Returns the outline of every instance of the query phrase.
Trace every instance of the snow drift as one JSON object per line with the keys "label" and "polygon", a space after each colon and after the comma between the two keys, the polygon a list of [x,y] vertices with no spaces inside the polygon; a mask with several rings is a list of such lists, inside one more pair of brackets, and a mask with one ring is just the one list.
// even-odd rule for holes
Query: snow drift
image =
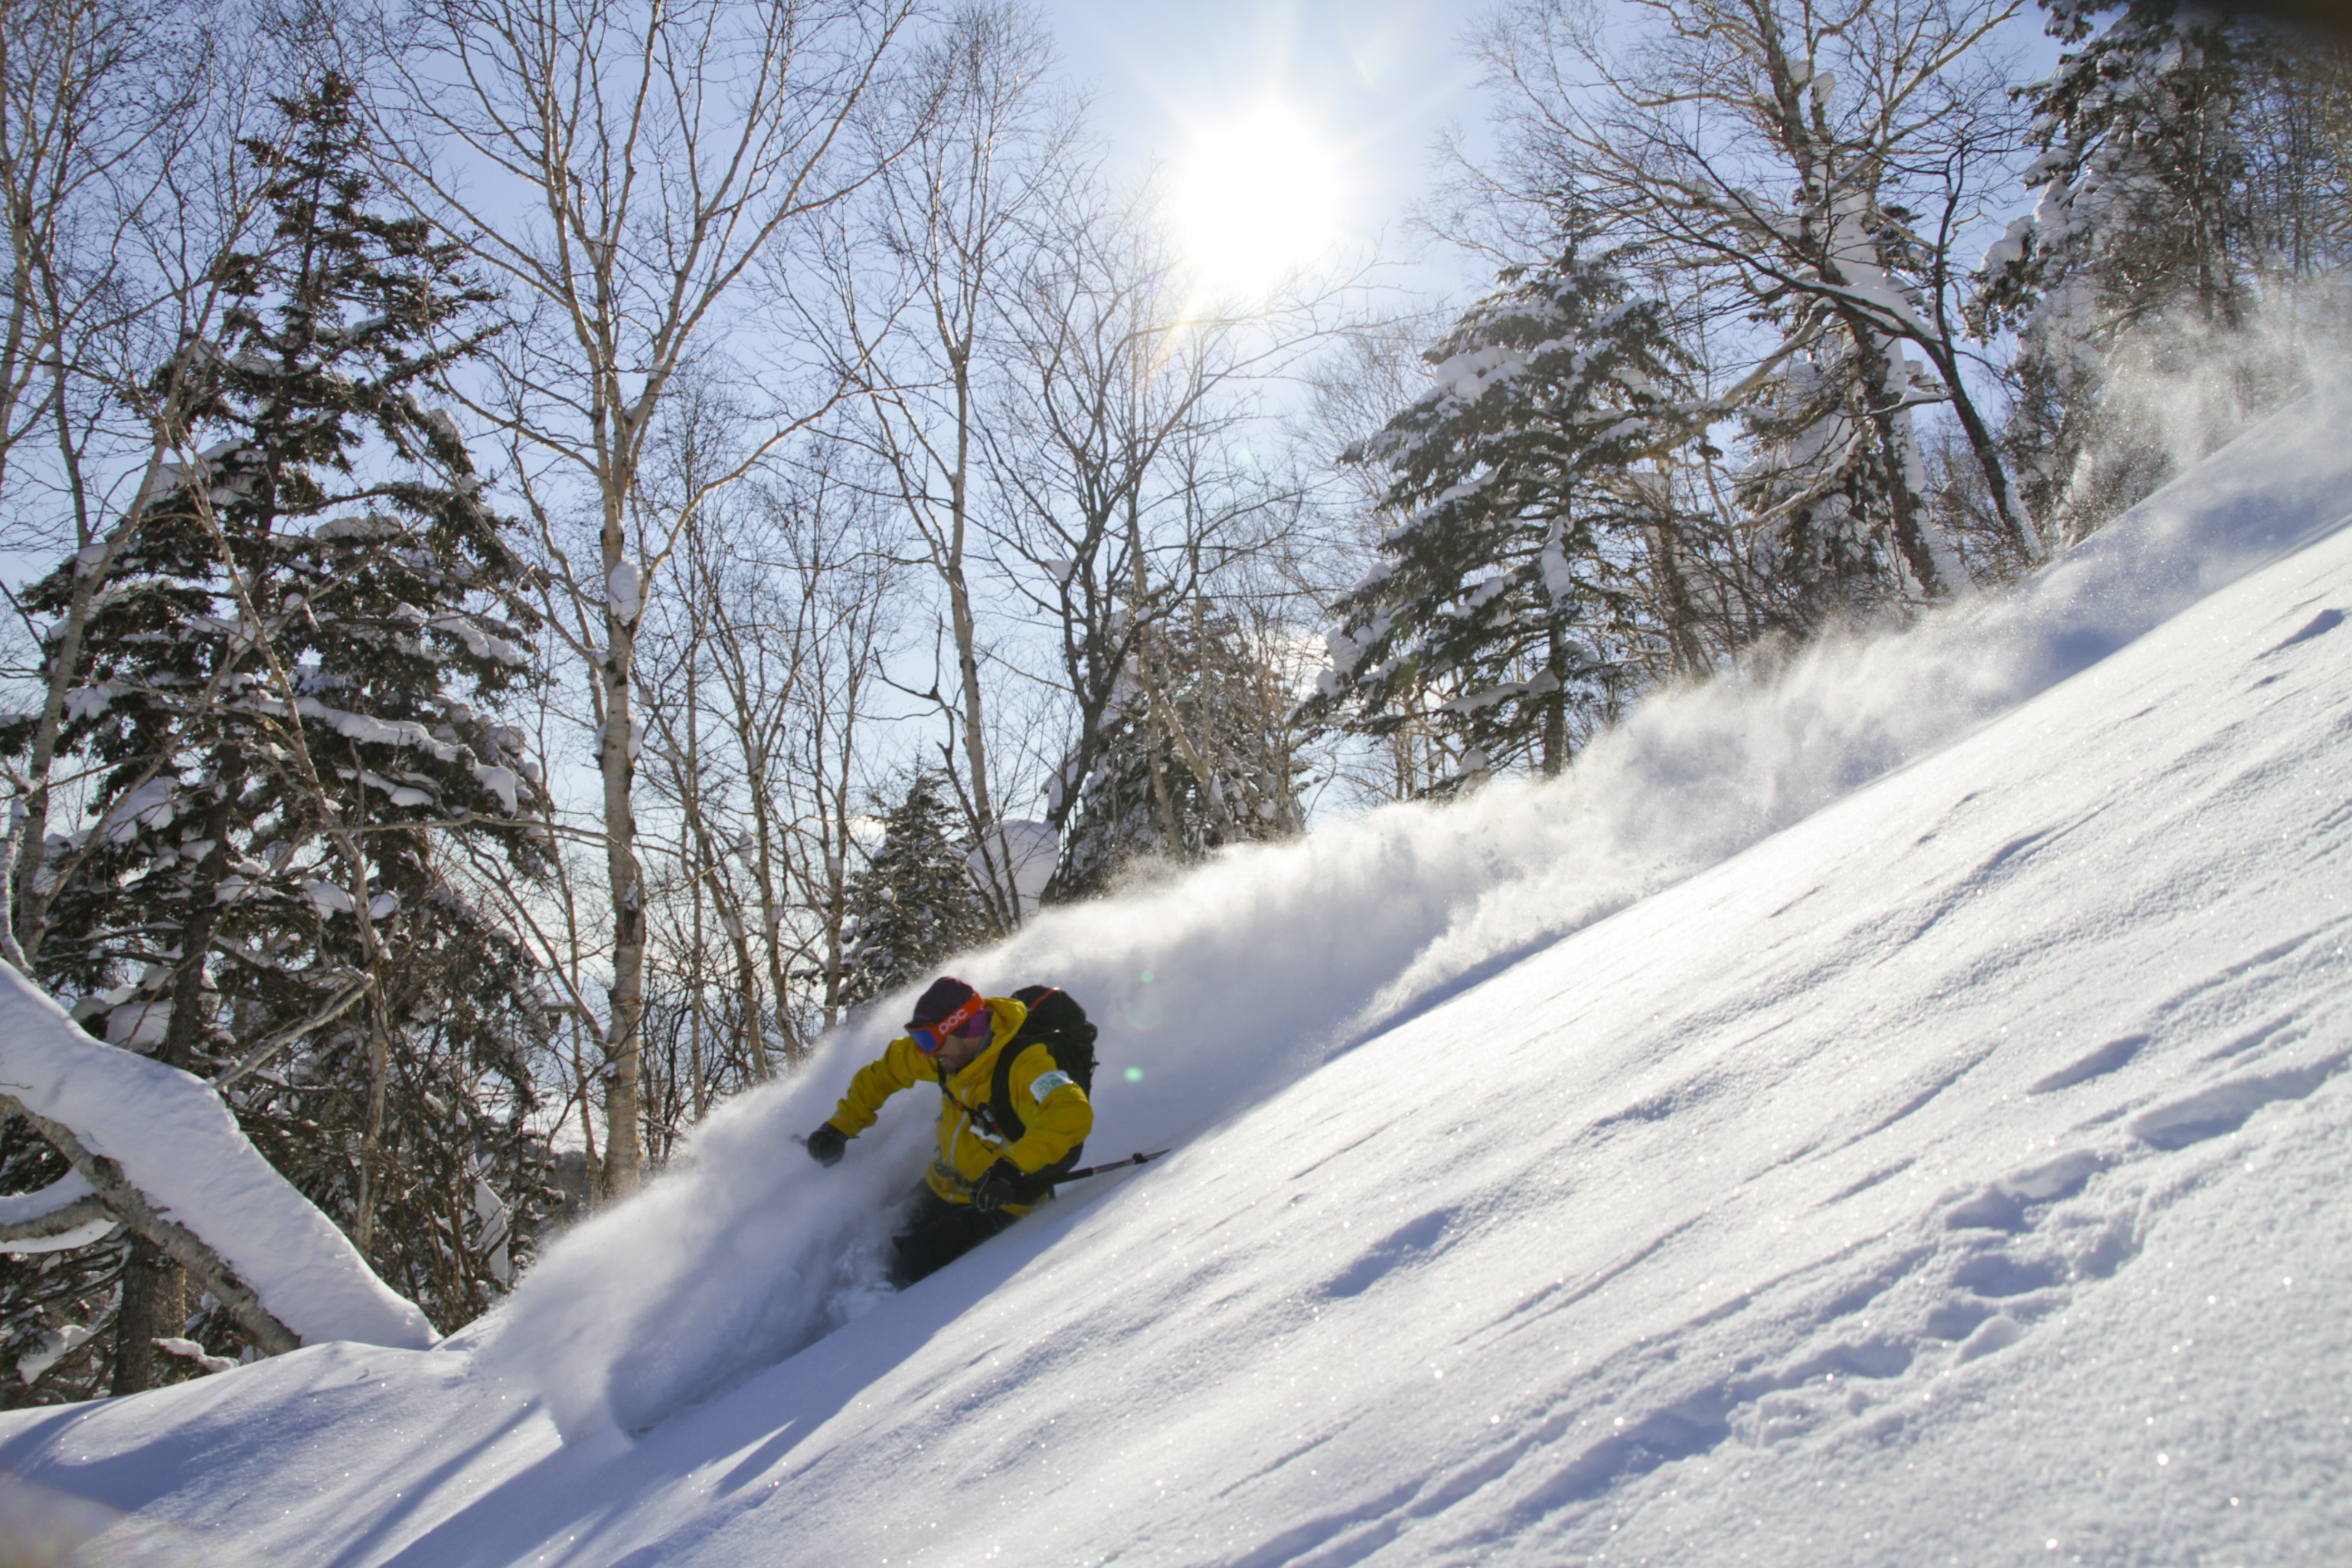
{"label": "snow drift", "polygon": [[[1233,852],[1167,890],[1045,914],[1011,941],[963,963],[962,976],[989,990],[1035,981],[1064,985],[1104,1022],[1095,1158],[1190,1140],[1349,1047],[1558,940],[1735,854],[2092,665],[2253,567],[2335,530],[2352,509],[2352,449],[2336,435],[2352,411],[2352,393],[2338,387],[2278,415],[2011,595],[1979,597],[1895,636],[1819,647],[1763,687],[1726,681],[1654,700],[1583,753],[1571,777],[1551,784],[1504,784],[1453,808],[1395,807],[1287,845]],[[551,1252],[481,1338],[492,1365],[546,1395],[567,1435],[646,1427],[802,1348],[872,1303],[890,1202],[919,1171],[931,1108],[897,1103],[835,1172],[819,1172],[788,1141],[827,1115],[849,1077],[892,1033],[908,998],[896,997],[823,1046],[811,1068],[715,1114],[676,1168],[637,1201],[584,1226]]]}

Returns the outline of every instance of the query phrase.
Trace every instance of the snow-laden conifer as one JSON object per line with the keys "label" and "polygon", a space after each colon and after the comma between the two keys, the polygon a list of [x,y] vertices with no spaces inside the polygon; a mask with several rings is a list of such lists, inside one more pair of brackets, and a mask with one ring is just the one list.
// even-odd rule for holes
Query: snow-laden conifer
{"label": "snow-laden conifer", "polygon": [[[2016,397],[2008,430],[2026,504],[2062,538],[2080,538],[2156,489],[2199,442],[2214,447],[2294,389],[2293,346],[2240,338],[2267,305],[2294,310],[2295,283],[2342,264],[2348,218],[2342,108],[2352,63],[2341,43],[2283,29],[2258,15],[2161,0],[2043,0],[2046,31],[2066,47],[2054,72],[2023,91],[2034,112],[2025,183],[2038,199],[1986,252],[1974,314],[1982,331],[2016,331]],[[2167,381],[2201,399],[2189,451],[2145,416],[2146,387]]]}
{"label": "snow-laden conifer", "polygon": [[1107,709],[1091,763],[1076,784],[1048,899],[1055,901],[1102,892],[1129,863],[1141,857],[1177,865],[1199,860],[1224,845],[1273,839],[1297,831],[1301,816],[1286,699],[1280,676],[1235,617],[1198,598],[1189,613],[1159,619],[1133,644]]}
{"label": "snow-laden conifer", "polygon": [[[546,855],[536,816],[539,770],[495,705],[532,676],[534,618],[517,595],[524,574],[453,419],[430,405],[436,385],[488,337],[488,292],[460,274],[454,248],[422,222],[373,212],[349,84],[331,76],[304,96],[282,100],[283,133],[246,150],[271,172],[272,242],[224,266],[230,309],[218,335],[184,343],[176,371],[201,389],[178,461],[150,489],[90,617],[58,749],[87,769],[82,816],[43,846],[43,918],[25,937],[35,972],[99,1037],[218,1081],[249,1135],[304,1194],[346,1227],[384,1279],[447,1326],[474,1316],[503,1285],[539,1200],[544,1152],[521,1121],[534,1092],[524,1052],[541,1026],[527,953],[448,874],[457,846],[530,871]],[[159,1335],[233,1349],[228,1331],[135,1247],[118,1332],[117,1389],[167,1374],[149,1348]],[[85,562],[74,557],[30,590],[36,611],[61,610]]]}
{"label": "snow-laden conifer", "polygon": [[856,926],[844,952],[842,997],[845,1005],[857,1006],[924,978],[951,955],[981,944],[991,931],[969,868],[967,848],[959,837],[962,816],[940,797],[945,775],[919,768],[900,803],[885,815],[881,839],[866,867],[851,878],[845,899]]}
{"label": "snow-laden conifer", "polygon": [[1637,296],[1610,258],[1570,247],[1555,262],[1513,269],[1426,354],[1433,386],[1347,457],[1389,470],[1381,510],[1391,524],[1371,574],[1339,604],[1342,626],[1329,637],[1331,660],[1307,713],[1374,736],[1426,721],[1450,742],[1462,780],[1490,769],[1561,769],[1578,741],[1614,714],[1635,686],[1675,660],[1685,543],[1661,458],[1696,436],[1705,414],[1684,391],[1690,364],[1663,302]]}

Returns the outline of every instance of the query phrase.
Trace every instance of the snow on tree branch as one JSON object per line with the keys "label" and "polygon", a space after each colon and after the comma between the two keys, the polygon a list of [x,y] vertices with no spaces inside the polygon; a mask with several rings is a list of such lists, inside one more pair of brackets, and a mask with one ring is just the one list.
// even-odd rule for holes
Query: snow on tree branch
{"label": "snow on tree branch", "polygon": [[58,1250],[96,1241],[119,1223],[88,1181],[77,1171],[37,1192],[0,1198],[0,1243],[7,1244],[0,1248],[15,1254]]}
{"label": "snow on tree branch", "polygon": [[[229,1308],[262,1347],[278,1352],[310,1342],[345,1340],[404,1348],[425,1348],[436,1335],[422,1311],[381,1281],[341,1231],[269,1165],[240,1131],[226,1103],[203,1081],[138,1054],[96,1042],[75,1026],[58,1005],[15,973],[0,969],[0,1089],[74,1166],[76,1176],[119,1219],[163,1248]],[[37,1220],[47,1206],[22,1200],[26,1213],[0,1215],[0,1220]],[[61,1182],[45,1194],[79,1204]]]}

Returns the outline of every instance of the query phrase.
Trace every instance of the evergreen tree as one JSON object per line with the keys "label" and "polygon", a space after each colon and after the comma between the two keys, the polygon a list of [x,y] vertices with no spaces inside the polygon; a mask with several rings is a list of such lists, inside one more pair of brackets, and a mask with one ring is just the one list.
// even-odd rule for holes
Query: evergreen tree
{"label": "evergreen tree", "polygon": [[2092,347],[2160,311],[2186,304],[2208,325],[2235,325],[2250,302],[2249,266],[2258,241],[2246,135],[2240,124],[2268,36],[2256,26],[2171,0],[2044,0],[2050,35],[2073,47],[2054,73],[2028,90],[2037,117],[2032,135],[2042,152],[2025,176],[2042,194],[2039,207],[1989,254],[1987,303],[2027,310],[2039,325]]}
{"label": "evergreen tree", "polygon": [[1141,856],[1178,862],[1198,861],[1226,844],[1273,839],[1297,831],[1299,814],[1282,683],[1234,619],[1196,598],[1189,613],[1156,621],[1132,647],[1105,713],[1093,764],[1079,782],[1047,900],[1063,901],[1100,894],[1127,863]]}
{"label": "evergreen tree", "polygon": [[966,847],[958,837],[962,817],[940,795],[945,775],[918,768],[903,800],[885,815],[882,840],[866,867],[851,879],[845,900],[855,926],[845,943],[842,997],[845,1005],[857,1006],[924,977],[948,958],[985,942],[991,928],[969,869]]}
{"label": "evergreen tree", "polygon": [[[2032,89],[2039,154],[2026,179],[2042,193],[2036,209],[1989,251],[1978,310],[1987,331],[2014,324],[2021,342],[2012,373],[2018,387],[2008,430],[2026,504],[2061,540],[2084,535],[2164,482],[2171,458],[2152,443],[2133,440],[2103,406],[2110,371],[2126,338],[2179,309],[2208,328],[2235,326],[2252,302],[2242,254],[2253,242],[2244,188],[2245,146],[2236,124],[2246,86],[2239,31],[2219,16],[2161,0],[2133,0],[2120,8],[2098,0],[2046,0],[2049,33],[2073,47],[2052,76]],[[2098,16],[2119,11],[2102,30]]]}
{"label": "evergreen tree", "polygon": [[[270,173],[273,244],[225,264],[222,335],[184,345],[180,373],[201,385],[183,460],[152,485],[93,618],[58,750],[89,769],[84,824],[45,846],[46,910],[25,942],[37,973],[95,1035],[205,1077],[236,1068],[224,1090],[248,1134],[298,1187],[345,1226],[386,1280],[452,1327],[488,1304],[544,1196],[546,1149],[526,1128],[534,1089],[525,1050],[542,1029],[524,949],[466,901],[437,863],[457,838],[530,874],[545,859],[521,735],[479,710],[531,677],[524,574],[453,422],[418,400],[494,330],[475,322],[490,297],[458,273],[456,250],[422,222],[372,212],[351,86],[331,75],[304,97],[282,100],[283,137],[247,148]],[[162,1336],[233,1350],[234,1331],[181,1299],[175,1274],[132,1245],[112,1333],[116,1392],[167,1376],[152,1352]],[[36,611],[60,610],[81,563],[69,559],[29,593]]]}
{"label": "evergreen tree", "polygon": [[2342,43],[2285,32],[2260,16],[2168,0],[2043,0],[2049,34],[2069,47],[2054,73],[2028,90],[2039,153],[2025,180],[2041,193],[2036,208],[1989,250],[1974,314],[1981,331],[2017,331],[2016,395],[2008,431],[2027,505],[2062,538],[2079,538],[2163,484],[2175,465],[2166,432],[2139,426],[2129,399],[2113,395],[2124,379],[2199,384],[2211,445],[2293,390],[2279,354],[2214,353],[2250,320],[2277,282],[2341,264],[2352,222],[2347,148],[2347,52]]}
{"label": "evergreen tree", "polygon": [[1704,412],[1675,396],[1690,361],[1673,341],[1664,305],[1635,297],[1609,258],[1587,258],[1572,247],[1555,263],[1504,271],[1501,289],[1480,301],[1425,356],[1436,385],[1346,458],[1383,466],[1391,476],[1380,506],[1393,524],[1372,574],[1339,604],[1344,627],[1329,638],[1333,660],[1307,714],[1376,736],[1418,721],[1435,725],[1463,762],[1454,782],[1516,765],[1559,773],[1580,739],[1612,715],[1633,688],[1688,650],[1687,628],[1658,610],[1682,600],[1679,527],[1652,458],[1696,436]]}

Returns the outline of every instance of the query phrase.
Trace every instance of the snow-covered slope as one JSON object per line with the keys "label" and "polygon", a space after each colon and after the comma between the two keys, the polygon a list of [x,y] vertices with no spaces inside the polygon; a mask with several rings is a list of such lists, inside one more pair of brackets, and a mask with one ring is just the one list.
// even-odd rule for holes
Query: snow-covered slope
{"label": "snow-covered slope", "polygon": [[1043,920],[969,976],[1057,978],[1107,1016],[1100,1155],[1181,1140],[1166,1163],[1092,1184],[901,1297],[872,1288],[883,1205],[919,1169],[928,1106],[903,1105],[826,1173],[784,1141],[818,1118],[877,1034],[851,1032],[807,1076],[714,1117],[689,1167],[567,1238],[498,1318],[428,1353],[328,1347],[112,1405],[0,1418],[0,1520],[135,1559],[422,1563],[1034,1563],[2328,1562],[2351,1556],[2352,1252],[2343,1221],[2352,1128],[2352,466],[2336,400],[2273,421],[2017,597],[1974,604],[1896,639],[1823,650],[1769,689],[1711,689],[1654,704],[1559,787],[1497,790],[1460,809],[1399,811],[1222,864],[1158,896]]}

